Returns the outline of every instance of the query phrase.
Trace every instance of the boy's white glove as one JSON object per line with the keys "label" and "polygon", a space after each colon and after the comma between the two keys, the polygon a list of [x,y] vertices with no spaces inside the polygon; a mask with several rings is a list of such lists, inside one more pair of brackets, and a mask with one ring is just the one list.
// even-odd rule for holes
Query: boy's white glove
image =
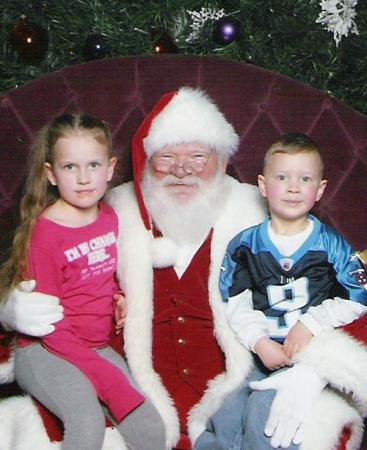
{"label": "boy's white glove", "polygon": [[256,390],[264,390],[273,389],[277,391],[271,407],[269,415],[264,432],[266,436],[271,437],[271,447],[276,448],[280,447],[288,448],[292,442],[296,445],[301,443],[305,434],[305,426],[309,421],[312,416],[315,406],[320,395],[327,383],[311,368],[301,364],[298,364],[288,369],[283,370],[263,380],[251,382],[250,387]]}
{"label": "boy's white glove", "polygon": [[5,302],[0,304],[0,321],[4,328],[9,331],[14,330],[32,336],[41,337],[53,332],[55,328],[52,324],[57,322],[63,318],[63,307],[61,306],[57,297],[37,292],[32,292],[36,285],[35,279],[21,282],[18,287],[11,292]]}

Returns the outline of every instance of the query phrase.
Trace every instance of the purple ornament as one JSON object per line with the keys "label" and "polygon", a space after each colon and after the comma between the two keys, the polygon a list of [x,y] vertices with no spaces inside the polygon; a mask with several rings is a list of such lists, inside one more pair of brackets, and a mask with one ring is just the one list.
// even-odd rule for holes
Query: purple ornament
{"label": "purple ornament", "polygon": [[240,34],[240,27],[241,29],[240,23],[237,19],[230,17],[223,17],[218,20],[214,28],[213,33],[213,40],[217,43],[221,45],[226,45],[232,42],[238,38]]}

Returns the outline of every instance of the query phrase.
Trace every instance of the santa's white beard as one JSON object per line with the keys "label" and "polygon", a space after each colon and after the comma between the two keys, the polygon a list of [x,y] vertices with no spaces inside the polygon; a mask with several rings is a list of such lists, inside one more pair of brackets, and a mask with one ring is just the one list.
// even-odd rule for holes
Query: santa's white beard
{"label": "santa's white beard", "polygon": [[146,171],[143,181],[142,186],[144,201],[151,218],[156,227],[160,230],[163,236],[168,237],[178,244],[199,244],[203,242],[208,235],[223,207],[225,201],[224,174],[220,173],[212,181],[204,181],[194,175],[189,175],[179,182],[190,184],[198,184],[197,192],[192,195],[192,197],[181,201],[168,191],[167,185],[177,183],[177,179],[174,175],[169,175],[162,180],[158,180],[151,175],[149,171]]}

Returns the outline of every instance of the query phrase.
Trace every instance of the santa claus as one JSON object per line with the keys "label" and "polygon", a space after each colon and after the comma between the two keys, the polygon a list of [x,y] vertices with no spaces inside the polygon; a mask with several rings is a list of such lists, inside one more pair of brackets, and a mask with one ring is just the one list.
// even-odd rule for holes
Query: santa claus
{"label": "santa claus", "polygon": [[[131,372],[144,393],[150,398],[160,413],[166,425],[167,448],[190,449],[206,426],[209,417],[217,411],[224,397],[245,381],[252,369],[253,357],[237,340],[226,321],[218,284],[221,263],[228,241],[241,230],[258,223],[264,218],[266,211],[256,187],[238,181],[225,174],[227,162],[238,146],[238,137],[232,126],[205,93],[197,89],[181,88],[162,97],[140,127],[133,140],[134,183],[127,183],[111,190],[106,198],[120,216],[118,275],[128,303],[128,313],[124,329],[124,350]],[[280,374],[268,388],[277,390],[274,402],[282,408],[266,406],[279,436],[289,425],[287,419],[292,416],[292,433],[304,428],[304,437],[300,446],[292,446],[304,450],[358,449],[363,431],[363,417],[367,415],[367,348],[361,341],[367,341],[367,322],[363,319],[346,330],[331,330],[314,336],[307,348],[297,355],[293,366]],[[0,450],[51,449],[58,445],[50,442],[35,407],[27,398],[14,398],[0,403]],[[25,292],[17,288],[0,310],[0,318],[5,328],[39,336],[53,331],[52,323],[60,319],[62,313],[56,301],[36,292]],[[105,449],[124,448],[123,442],[106,442]],[[3,380],[11,378],[11,371],[3,365]],[[251,449],[251,433],[243,436]],[[270,439],[264,435],[264,441],[271,450]],[[329,386],[321,391],[320,384]]]}

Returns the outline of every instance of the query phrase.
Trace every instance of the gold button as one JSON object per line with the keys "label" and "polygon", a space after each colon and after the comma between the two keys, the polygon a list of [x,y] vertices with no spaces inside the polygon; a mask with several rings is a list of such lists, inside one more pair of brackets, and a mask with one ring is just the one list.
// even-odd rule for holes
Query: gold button
{"label": "gold button", "polygon": [[185,345],[186,342],[184,338],[180,338],[179,337],[178,342],[180,345]]}
{"label": "gold button", "polygon": [[185,317],[181,316],[179,316],[177,320],[178,320],[179,323],[184,323],[185,321]]}
{"label": "gold button", "polygon": [[187,368],[184,368],[182,371],[184,375],[188,375],[190,372],[191,371]]}

